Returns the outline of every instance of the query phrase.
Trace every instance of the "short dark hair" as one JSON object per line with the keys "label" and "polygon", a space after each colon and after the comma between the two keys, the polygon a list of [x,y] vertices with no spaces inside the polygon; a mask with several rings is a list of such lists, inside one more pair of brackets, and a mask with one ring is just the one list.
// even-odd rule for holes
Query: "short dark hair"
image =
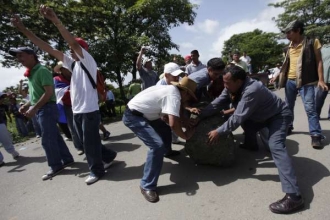
{"label": "short dark hair", "polygon": [[234,81],[240,80],[245,81],[246,77],[247,77],[246,73],[244,69],[240,67],[235,65],[225,69],[226,75],[229,72],[231,75],[231,79]]}
{"label": "short dark hair", "polygon": [[198,50],[193,50],[189,53],[194,54],[195,54],[199,56],[199,54]]}
{"label": "short dark hair", "polygon": [[214,58],[210,59],[207,63],[207,68],[210,68],[214,70],[221,70],[225,69],[226,65],[221,58]]}

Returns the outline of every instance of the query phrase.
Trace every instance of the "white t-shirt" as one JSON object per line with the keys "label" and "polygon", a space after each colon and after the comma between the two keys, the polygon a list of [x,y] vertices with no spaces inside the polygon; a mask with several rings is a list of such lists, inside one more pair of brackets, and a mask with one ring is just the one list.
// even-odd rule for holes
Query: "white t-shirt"
{"label": "white t-shirt", "polygon": [[137,94],[128,104],[128,107],[132,110],[136,110],[142,113],[145,118],[149,120],[154,120],[159,119],[163,114],[172,115],[179,117],[180,115],[181,96],[179,90],[176,86],[170,85],[159,85],[157,86],[153,86],[146,89]]}
{"label": "white t-shirt", "polygon": [[242,56],[239,58],[240,60],[245,62],[249,65],[251,61],[251,58],[249,56],[243,57],[245,56]]}
{"label": "white t-shirt", "polygon": [[[82,68],[80,64],[81,62],[85,66],[96,83],[97,66],[95,61],[93,57],[86,51],[82,47],[82,51],[84,58],[82,58],[77,54],[79,61],[77,61],[73,69],[72,74],[70,86],[70,93],[72,105],[72,109],[73,113],[89,113],[94,111],[99,110],[97,89],[94,89],[86,73]],[[63,62],[63,66],[71,71],[71,67],[74,60],[70,57],[64,54]]]}

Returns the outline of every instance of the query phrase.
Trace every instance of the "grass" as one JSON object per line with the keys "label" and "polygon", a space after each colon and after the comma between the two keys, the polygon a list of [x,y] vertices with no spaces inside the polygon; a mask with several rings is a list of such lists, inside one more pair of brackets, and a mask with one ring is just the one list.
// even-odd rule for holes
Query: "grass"
{"label": "grass", "polygon": [[[12,135],[14,144],[23,142],[28,140],[36,136],[34,132],[29,132],[29,135],[25,137],[21,137],[18,132],[16,128],[16,125],[14,117],[12,115],[12,122],[7,121],[7,128]],[[124,112],[125,108],[125,106],[116,106],[116,117],[110,117],[112,118],[107,117],[102,119],[103,124],[108,124],[114,122],[121,121],[123,112]]]}

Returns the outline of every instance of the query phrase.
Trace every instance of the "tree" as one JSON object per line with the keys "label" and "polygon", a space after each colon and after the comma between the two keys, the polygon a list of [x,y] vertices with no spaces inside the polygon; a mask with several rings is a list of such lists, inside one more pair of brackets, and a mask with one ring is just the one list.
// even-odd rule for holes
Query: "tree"
{"label": "tree", "polygon": [[[117,83],[121,90],[121,96],[126,97],[122,88],[122,84],[127,73],[131,73],[135,79],[136,77],[135,61],[136,63],[137,53],[142,45],[149,45],[150,49],[147,54],[155,59],[156,64],[161,63],[163,59],[167,59],[169,55],[168,51],[174,48],[178,50],[178,45],[173,43],[169,34],[169,29],[177,26],[183,23],[193,24],[196,14],[193,10],[197,6],[192,4],[187,0],[95,0],[83,0],[79,1],[73,0],[54,0],[42,2],[52,7],[61,20],[74,35],[82,37],[89,43],[90,52],[94,57],[102,73],[111,81]],[[10,66],[14,64],[5,52],[11,47],[15,47],[19,45],[26,45],[30,43],[9,25],[9,21],[12,13],[18,13],[27,27],[33,31],[41,38],[49,42],[58,49],[65,51],[67,46],[54,26],[50,24],[48,20],[41,19],[38,13],[38,5],[33,1],[7,1],[2,5],[1,10],[2,17],[0,21],[0,29],[1,27],[0,40],[5,43],[0,45],[0,50],[5,59],[1,61],[4,66]],[[47,65],[54,65],[54,60],[47,55],[41,54]]]}
{"label": "tree", "polygon": [[271,66],[276,64],[278,62],[282,62],[282,51],[285,46],[285,44],[278,42],[277,35],[276,33],[267,33],[257,29],[253,31],[240,34],[233,35],[230,39],[224,42],[224,48],[222,53],[224,60],[228,60],[228,58],[234,51],[238,51],[242,54],[245,50],[250,58],[251,56],[252,62],[253,72],[256,72],[258,67],[261,67],[267,64]]}
{"label": "tree", "polygon": [[283,8],[285,11],[281,14],[279,14],[277,18],[272,18],[276,21],[278,28],[282,29],[290,22],[296,19],[301,20],[305,25],[306,29],[305,33],[310,36],[319,38],[322,41],[325,35],[329,35],[330,31],[330,0],[286,0],[281,2],[268,4],[269,6],[277,8]]}

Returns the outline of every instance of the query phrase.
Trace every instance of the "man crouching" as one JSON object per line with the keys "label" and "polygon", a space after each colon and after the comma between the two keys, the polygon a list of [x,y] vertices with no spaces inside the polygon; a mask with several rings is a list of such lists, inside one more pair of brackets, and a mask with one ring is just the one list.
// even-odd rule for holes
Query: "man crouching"
{"label": "man crouching", "polygon": [[[180,138],[187,140],[192,137],[193,131],[188,129],[184,132],[182,129],[180,118],[180,110],[182,103],[189,101],[191,99],[196,99],[194,93],[196,89],[196,83],[185,76],[179,83],[175,82],[172,82],[173,85],[167,86],[153,86],[137,94],[128,104],[123,116],[123,123],[135,133],[144,143],[149,149],[144,169],[144,174],[140,186],[141,192],[147,201],[152,202],[159,202],[159,197],[156,189],[158,180],[161,170],[164,156],[171,147],[171,128]],[[164,115],[168,115],[168,124],[160,118]]]}

